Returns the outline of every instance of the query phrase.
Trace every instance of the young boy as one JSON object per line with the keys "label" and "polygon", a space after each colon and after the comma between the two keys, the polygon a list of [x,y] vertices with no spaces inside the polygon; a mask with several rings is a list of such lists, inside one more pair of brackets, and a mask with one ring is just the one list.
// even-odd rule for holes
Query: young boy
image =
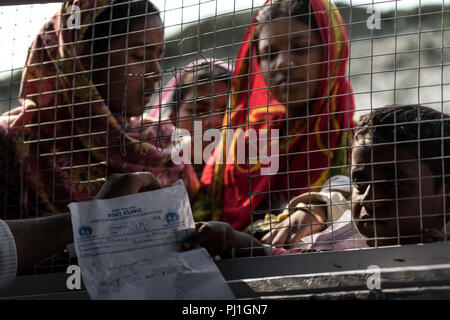
{"label": "young boy", "polygon": [[[447,238],[447,232],[450,208],[449,194],[450,150],[450,116],[427,107],[415,105],[381,108],[361,117],[356,130],[352,151],[352,166],[351,175],[353,186],[351,203],[353,222],[361,236],[369,246],[381,246],[435,241]],[[201,222],[196,225],[197,233],[182,244],[183,249],[189,249],[200,245],[206,248],[212,256],[219,255],[227,258],[234,247],[236,256],[265,255],[271,252],[256,239],[247,234],[234,230],[227,223],[214,222]],[[284,249],[276,249],[272,254],[287,253]],[[304,252],[304,249],[294,249],[293,252]]]}

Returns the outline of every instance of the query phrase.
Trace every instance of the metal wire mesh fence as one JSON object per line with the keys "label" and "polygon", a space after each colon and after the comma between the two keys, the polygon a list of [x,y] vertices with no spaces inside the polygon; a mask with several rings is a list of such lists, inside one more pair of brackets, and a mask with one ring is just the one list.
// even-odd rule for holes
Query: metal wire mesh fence
{"label": "metal wire mesh fence", "polygon": [[[449,1],[348,1],[310,0],[230,1],[189,1],[75,0],[62,3],[9,1],[0,8],[0,91],[1,127],[0,217],[4,219],[39,217],[67,212],[67,203],[93,199],[105,180],[113,173],[152,171],[165,187],[182,178],[190,195],[194,218],[198,221],[220,220],[252,236],[250,249],[263,243],[268,254],[345,249],[445,240],[447,232],[447,137],[449,100],[447,96],[449,59]],[[45,270],[58,264],[55,258]]]}

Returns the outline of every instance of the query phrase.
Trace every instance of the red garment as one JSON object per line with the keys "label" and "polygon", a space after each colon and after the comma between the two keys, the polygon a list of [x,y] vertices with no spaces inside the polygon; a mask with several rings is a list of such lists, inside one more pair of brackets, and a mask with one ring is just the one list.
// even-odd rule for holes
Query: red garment
{"label": "red garment", "polygon": [[[221,152],[216,152],[209,160],[204,170],[201,180],[202,185],[212,192],[212,219],[228,222],[237,230],[242,230],[253,221],[252,214],[266,197],[278,190],[290,190],[284,192],[285,201],[322,184],[332,175],[345,173],[351,136],[351,130],[354,105],[351,87],[346,76],[346,66],[349,50],[347,33],[342,19],[336,7],[327,0],[311,0],[312,11],[320,32],[322,42],[327,45],[323,47],[324,61],[330,62],[324,64],[319,92],[319,96],[328,97],[315,101],[307,123],[304,119],[299,120],[293,131],[289,131],[290,140],[280,139],[280,166],[277,175],[261,175],[261,165],[219,164],[218,158]],[[231,127],[242,125],[244,130],[248,130],[249,126],[257,131],[261,129],[281,129],[286,122],[286,109],[270,92],[262,76],[256,52],[256,42],[252,38],[255,19],[249,29],[239,51],[233,77],[233,93],[229,114],[224,120],[224,126]],[[222,133],[221,150],[230,151],[235,148],[234,143],[226,150],[226,137]]]}
{"label": "red garment", "polygon": [[[1,174],[0,195],[6,204],[5,217],[12,218],[46,215],[68,211],[67,204],[73,201],[89,200],[95,196],[107,177],[114,173],[145,171],[152,172],[160,181],[163,188],[180,179],[183,179],[190,194],[194,194],[200,186],[192,165],[174,165],[171,159],[172,144],[170,139],[159,139],[159,136],[170,137],[174,128],[169,125],[160,126],[147,116],[132,119],[122,128],[91,81],[90,70],[85,68],[80,58],[83,52],[90,52],[87,41],[81,41],[87,28],[109,3],[105,0],[73,0],[64,2],[61,10],[42,28],[31,46],[23,74],[20,93],[21,107],[14,109],[0,117],[0,152],[5,162],[0,168],[7,171]],[[80,6],[82,28],[67,28],[68,7]]]}

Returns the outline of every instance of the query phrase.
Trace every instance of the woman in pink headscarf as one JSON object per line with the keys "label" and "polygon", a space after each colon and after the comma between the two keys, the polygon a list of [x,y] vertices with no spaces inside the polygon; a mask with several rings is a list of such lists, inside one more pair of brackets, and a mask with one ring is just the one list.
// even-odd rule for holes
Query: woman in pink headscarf
{"label": "woman in pink headscarf", "polygon": [[[225,111],[228,104],[231,85],[232,69],[229,64],[220,60],[210,59],[202,59],[193,62],[183,68],[181,72],[171,79],[164,88],[160,97],[155,104],[156,108],[151,111],[151,116],[163,123],[166,121],[173,124],[179,129],[183,129],[191,135],[194,134],[194,122],[198,122],[196,128],[200,128],[202,134],[205,130],[212,129],[216,129],[221,128]],[[205,148],[210,142],[206,141],[202,141],[202,150],[191,150],[192,157],[191,161],[194,165],[199,179],[205,164],[205,162],[197,163],[193,162],[194,151],[203,152]],[[192,142],[188,139],[188,143]]]}

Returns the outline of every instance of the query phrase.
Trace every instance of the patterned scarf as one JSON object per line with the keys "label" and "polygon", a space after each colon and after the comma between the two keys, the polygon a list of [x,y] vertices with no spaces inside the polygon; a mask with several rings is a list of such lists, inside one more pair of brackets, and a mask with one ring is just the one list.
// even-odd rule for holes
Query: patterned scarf
{"label": "patterned scarf", "polygon": [[[89,200],[95,196],[107,177],[114,173],[150,171],[161,181],[162,186],[169,186],[178,179],[183,179],[190,195],[194,195],[200,186],[191,165],[173,165],[170,156],[173,145],[169,139],[158,139],[158,135],[170,137],[174,127],[156,123],[147,115],[132,119],[124,126],[120,125],[90,80],[90,73],[81,62],[80,56],[84,53],[90,54],[89,41],[81,41],[89,26],[107,5],[111,5],[115,1],[99,0],[75,0],[65,2],[60,10],[41,30],[31,46],[24,71],[19,96],[22,106],[2,115],[0,121],[0,152],[4,161],[1,169],[0,194],[5,204],[4,216],[10,218],[46,215],[68,211],[66,205],[73,201]],[[79,6],[81,15],[81,28],[70,28],[67,23],[71,14],[68,10],[70,5]]]}
{"label": "patterned scarf", "polygon": [[[235,229],[242,230],[254,221],[252,215],[261,203],[278,190],[286,201],[300,194],[311,191],[320,186],[330,177],[337,174],[344,174],[349,160],[349,151],[354,103],[351,87],[346,76],[346,67],[349,49],[347,33],[341,16],[336,7],[327,0],[311,0],[311,7],[324,44],[323,53],[324,60],[321,83],[318,96],[324,98],[315,100],[308,118],[299,120],[288,132],[287,139],[280,138],[279,149],[280,157],[278,175],[262,175],[260,170],[264,167],[259,160],[256,164],[248,163],[244,165],[238,164],[236,160],[236,138],[229,144],[224,129],[220,147],[205,167],[201,180],[203,190],[203,207],[211,207],[210,217],[204,212],[197,219],[209,218],[230,223]],[[224,125],[228,128],[239,126],[246,130],[250,127],[258,132],[259,129],[280,129],[286,122],[286,107],[278,102],[270,92],[262,76],[256,50],[256,42],[254,38],[255,19],[247,32],[238,54],[234,71],[233,91],[228,113],[224,120]],[[217,159],[231,157],[231,161],[221,164]],[[268,0],[265,5],[270,5]]]}

